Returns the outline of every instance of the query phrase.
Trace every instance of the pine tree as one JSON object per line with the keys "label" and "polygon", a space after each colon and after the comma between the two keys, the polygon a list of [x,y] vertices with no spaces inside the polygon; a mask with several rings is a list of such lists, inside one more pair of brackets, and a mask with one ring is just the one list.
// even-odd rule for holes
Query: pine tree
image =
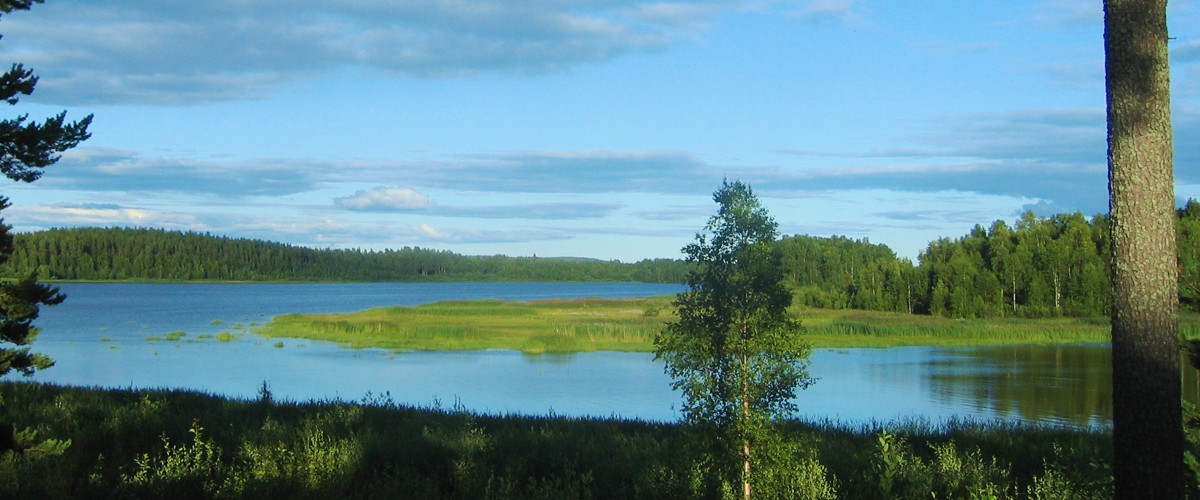
{"label": "pine tree", "polygon": [[[32,182],[41,177],[42,169],[57,162],[63,152],[89,137],[87,129],[91,122],[91,115],[72,123],[66,123],[65,111],[40,123],[28,121],[28,114],[0,121],[0,172],[14,181]],[[34,340],[38,331],[31,324],[38,316],[40,306],[60,304],[65,298],[57,288],[38,283],[35,271],[18,281],[0,282],[0,377],[14,370],[27,375],[54,364],[47,356],[33,353],[26,346]],[[9,71],[0,76],[0,98],[12,105],[18,104],[19,95],[31,95],[37,82],[37,77],[20,64],[14,64]],[[0,218],[0,264],[6,262],[13,253],[13,237],[10,233],[11,228]],[[37,0],[0,0],[0,12],[7,14],[15,10],[28,10]],[[17,446],[13,438],[12,424],[0,425],[0,451]],[[0,195],[0,211],[10,206],[8,198]],[[17,347],[3,347],[7,343]]]}
{"label": "pine tree", "polygon": [[1116,498],[1184,498],[1184,439],[1182,426],[1177,267],[1168,50],[1167,45],[1166,0],[1105,0],[1105,45],[1113,299],[1112,321],[1114,478]]}

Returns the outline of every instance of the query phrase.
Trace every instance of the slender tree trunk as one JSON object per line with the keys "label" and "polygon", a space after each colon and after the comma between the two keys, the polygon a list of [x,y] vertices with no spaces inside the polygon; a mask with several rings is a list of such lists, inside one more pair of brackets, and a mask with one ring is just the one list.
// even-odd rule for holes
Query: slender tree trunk
{"label": "slender tree trunk", "polygon": [[751,490],[752,484],[750,480],[751,468],[750,455],[751,451],[749,439],[743,439],[743,465],[742,494],[744,500],[751,500]]}
{"label": "slender tree trunk", "polygon": [[1104,2],[1110,205],[1112,240],[1113,297],[1112,332],[1114,420],[1114,472],[1116,498],[1184,498],[1184,479],[1178,327],[1178,304],[1170,110],[1166,14],[1166,0],[1108,0]]}
{"label": "slender tree trunk", "polygon": [[1061,307],[1061,280],[1059,272],[1056,269],[1052,274],[1053,278],[1054,297],[1055,316],[1062,316]]}
{"label": "slender tree trunk", "polygon": [[749,438],[745,433],[745,424],[748,423],[751,417],[751,412],[749,396],[749,365],[747,356],[744,352],[741,356],[742,370],[742,410],[743,428],[741,457],[742,459],[742,473],[741,477],[742,495],[744,500],[751,500],[751,446]]}
{"label": "slender tree trunk", "polygon": [[1011,285],[1010,289],[1011,293],[1011,297],[1012,311],[1015,317],[1017,310],[1017,287],[1015,275],[1011,275]]}

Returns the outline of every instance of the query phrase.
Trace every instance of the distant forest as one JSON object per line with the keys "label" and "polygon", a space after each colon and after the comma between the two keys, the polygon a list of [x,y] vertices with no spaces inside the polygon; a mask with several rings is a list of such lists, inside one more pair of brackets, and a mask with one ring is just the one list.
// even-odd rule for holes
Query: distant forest
{"label": "distant forest", "polygon": [[670,259],[644,260],[633,264],[589,259],[490,256],[466,256],[447,251],[407,247],[397,250],[315,249],[259,240],[220,237],[202,233],[130,228],[72,228],[16,234],[12,259],[0,268],[0,276],[16,277],[37,269],[42,279],[82,280],[263,281],[355,281],[374,282],[397,281],[625,281],[678,283],[684,280],[687,267],[681,262]]}
{"label": "distant forest", "polygon": [[[1088,219],[1078,213],[1042,218],[1027,211],[1011,227],[999,219],[986,228],[978,224],[965,237],[936,239],[919,255],[919,264],[899,257],[888,246],[844,237],[787,236],[777,242],[781,259],[798,304],[821,308],[877,310],[958,317],[1000,317],[1107,316],[1110,308],[1108,219],[1100,215]],[[689,266],[679,260],[657,259],[628,263],[588,259],[458,255],[452,252],[408,247],[386,251],[314,249],[270,242],[155,229],[107,228],[55,229],[16,235],[12,260],[0,266],[0,276],[15,277],[37,270],[43,279],[80,280],[339,281],[621,281],[683,283]],[[1178,213],[1180,302],[1191,309],[1200,306],[1200,203],[1190,200]]]}

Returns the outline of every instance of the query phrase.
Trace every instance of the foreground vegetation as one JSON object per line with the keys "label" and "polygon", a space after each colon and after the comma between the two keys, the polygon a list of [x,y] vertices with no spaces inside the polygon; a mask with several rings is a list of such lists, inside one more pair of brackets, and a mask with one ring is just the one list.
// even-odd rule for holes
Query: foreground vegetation
{"label": "foreground vegetation", "polygon": [[[235,401],[192,392],[78,389],[28,383],[0,382],[0,393],[25,445],[41,443],[23,453],[0,454],[0,497],[13,498],[503,498],[693,498],[711,496],[704,463],[684,429],[676,424],[605,419],[478,415],[444,408],[415,409],[396,405],[385,396],[367,397],[362,403],[324,402],[294,403],[273,401],[266,387],[258,401]],[[755,492],[765,498],[929,498],[932,491],[937,497],[1052,498],[1107,498],[1110,494],[1111,435],[1097,431],[959,423],[936,428],[918,423],[854,428],[794,422],[784,427],[793,465]]]}
{"label": "foreground vegetation", "polygon": [[[630,299],[575,299],[520,302],[489,300],[452,301],[405,307],[388,307],[347,314],[281,315],[254,330],[267,338],[301,338],[336,342],[352,348],[380,348],[396,350],[455,350],[510,349],[533,353],[551,353],[605,351],[654,352],[653,339],[667,322],[675,319],[671,296]],[[960,320],[889,312],[792,308],[791,315],[800,321],[807,341],[815,347],[967,346],[972,345],[1099,343],[1110,340],[1107,318],[1003,318]],[[1182,329],[1191,337],[1200,337],[1200,315],[1184,314]]]}

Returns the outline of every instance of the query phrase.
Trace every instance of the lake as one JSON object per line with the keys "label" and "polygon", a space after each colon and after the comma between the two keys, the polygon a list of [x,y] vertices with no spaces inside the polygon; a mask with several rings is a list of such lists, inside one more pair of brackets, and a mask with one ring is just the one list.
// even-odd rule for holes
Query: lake
{"label": "lake", "polygon": [[[631,297],[677,293],[681,285],[622,283],[399,283],[377,284],[194,284],[68,283],[60,286],[69,298],[63,305],[46,308],[36,324],[43,330],[33,349],[53,357],[58,365],[35,375],[32,380],[72,385],[130,388],[184,388],[241,398],[254,398],[265,381],[276,399],[358,401],[371,398],[421,406],[460,407],[478,412],[602,416],[663,420],[677,420],[680,397],[671,390],[661,364],[645,353],[587,353],[567,355],[527,355],[513,351],[395,353],[378,349],[349,350],[330,343],[301,340],[265,340],[247,330],[277,314],[347,312],[380,306],[418,304],[441,300],[487,298],[518,300],[584,297]],[[916,419],[936,423],[958,418],[1095,426],[1111,425],[1111,366],[1107,345],[967,348],[815,349],[809,371],[819,381],[797,397],[801,417],[818,420],[830,419],[851,423]],[[1200,385],[1189,368],[1188,398],[1195,401]]]}

